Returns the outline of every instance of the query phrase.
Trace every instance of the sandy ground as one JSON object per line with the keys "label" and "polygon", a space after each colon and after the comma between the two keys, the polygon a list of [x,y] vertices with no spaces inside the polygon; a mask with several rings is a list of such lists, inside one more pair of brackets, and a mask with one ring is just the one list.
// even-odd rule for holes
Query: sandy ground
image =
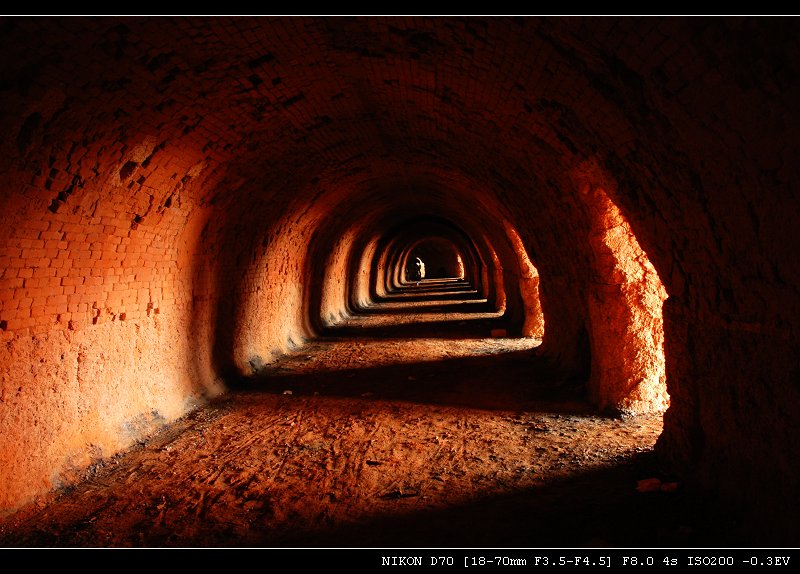
{"label": "sandy ground", "polygon": [[661,417],[612,418],[601,415],[581,400],[581,386],[553,377],[535,356],[536,339],[489,338],[490,329],[502,327],[502,319],[484,311],[481,301],[459,300],[409,309],[413,296],[369,310],[275,364],[263,376],[169,426],[136,447],[90,469],[82,482],[56,494],[51,501],[31,505],[0,522],[0,546],[303,546],[410,547],[672,546],[706,542],[693,516],[685,513],[691,502],[682,491],[637,493],[637,481],[659,475],[651,450],[661,430]]}

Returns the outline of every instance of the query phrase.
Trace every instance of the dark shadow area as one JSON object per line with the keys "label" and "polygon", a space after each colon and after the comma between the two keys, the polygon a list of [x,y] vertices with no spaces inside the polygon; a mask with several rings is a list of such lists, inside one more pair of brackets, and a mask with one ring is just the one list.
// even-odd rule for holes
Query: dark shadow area
{"label": "dark shadow area", "polygon": [[[392,297],[380,297],[374,300],[372,305],[366,309],[401,309],[402,313],[423,312],[428,311],[434,306],[438,304],[469,304],[476,305],[488,302],[477,293],[457,294],[451,294],[449,293],[438,296],[410,294]],[[427,305],[419,305],[412,308],[408,307],[399,307],[397,306],[411,303],[427,303]],[[488,311],[496,311],[492,306],[488,305],[484,308]]]}
{"label": "dark shadow area", "polygon": [[492,329],[502,329],[506,324],[502,317],[486,319],[478,318],[465,318],[463,315],[456,319],[425,322],[398,323],[390,325],[357,325],[353,324],[329,328],[324,331],[323,336],[320,340],[359,337],[371,339],[399,339],[410,338],[417,339],[432,338],[457,340],[490,338]]}
{"label": "dark shadow area", "polygon": [[[746,541],[735,535],[734,509],[729,516],[720,516],[715,494],[682,487],[674,492],[640,493],[636,491],[637,480],[663,474],[654,455],[648,452],[629,457],[621,456],[616,465],[592,469],[543,481],[540,486],[498,494],[488,494],[474,501],[449,507],[433,507],[420,511],[407,511],[405,503],[424,495],[422,491],[382,500],[383,512],[379,517],[365,517],[345,523],[333,519],[325,510],[326,504],[335,505],[335,500],[320,504],[318,513],[310,520],[292,520],[275,525],[276,509],[267,501],[259,513],[252,513],[246,527],[224,523],[218,518],[207,518],[197,523],[191,534],[178,536],[168,523],[160,523],[156,514],[139,524],[135,537],[137,547],[271,547],[480,548],[567,548],[600,547],[652,548],[663,547],[729,547],[746,546]],[[87,516],[59,525],[57,531],[43,523],[41,528],[0,535],[0,547],[85,547],[97,544],[92,517]],[[229,501],[220,501],[222,517]]]}
{"label": "dark shadow area", "polygon": [[[544,547],[640,547],[713,547],[742,545],[744,541],[734,538],[726,524],[713,509],[714,495],[682,489],[671,493],[640,493],[636,491],[637,480],[661,473],[653,453],[645,453],[614,466],[571,475],[525,491],[485,497],[470,504],[403,514],[402,498],[396,501],[397,509],[375,519],[347,524],[327,524],[302,532],[264,532],[250,540],[257,545],[337,547],[469,547],[473,548]],[[212,544],[225,544],[224,539]]]}
{"label": "dark shadow area", "polygon": [[[472,314],[485,313],[491,313],[495,311],[485,300],[465,300],[441,299],[432,300],[424,298],[419,299],[408,303],[433,303],[426,305],[418,305],[413,308],[414,315],[427,314],[440,314],[448,312],[468,313]],[[360,315],[409,315],[409,309],[406,305],[398,306],[386,301],[382,303],[377,303],[369,307],[360,308],[355,314]]]}
{"label": "dark shadow area", "polygon": [[485,299],[478,294],[474,289],[454,290],[450,289],[444,290],[424,290],[421,288],[412,287],[388,293],[386,296],[378,296],[373,299],[374,302],[405,301],[415,300],[422,301],[430,299],[447,297],[465,299],[463,300],[478,299]]}
{"label": "dark shadow area", "polygon": [[[373,301],[373,305],[397,303],[423,303],[431,301],[461,301],[466,302],[475,301],[484,302],[487,300],[474,291],[470,291],[461,293],[452,291],[437,293],[422,293],[412,292],[397,293],[383,297],[376,297]],[[414,312],[417,308],[408,310]]]}
{"label": "dark shadow area", "polygon": [[313,358],[313,349],[294,357],[291,366],[284,367],[279,363],[263,371],[261,375],[240,380],[234,389],[282,394],[289,391],[296,396],[362,397],[366,400],[399,400],[432,405],[462,406],[476,409],[529,411],[538,410],[576,414],[594,413],[595,409],[584,400],[584,381],[565,380],[543,359],[533,356],[530,350],[492,354],[492,348],[488,346],[486,355],[473,356],[426,362],[400,363],[332,371],[310,367],[309,372],[300,374],[296,372],[304,357]]}
{"label": "dark shadow area", "polygon": [[[460,290],[451,288],[443,289],[411,286],[395,291],[384,296],[374,296],[371,306],[358,310],[366,312],[377,313],[385,312],[411,314],[436,312],[447,306],[461,306],[461,310],[465,309],[464,305],[470,305],[469,311],[480,312],[490,312],[494,310],[484,297],[471,287],[466,287]],[[425,303],[425,305],[411,305],[414,303]]]}
{"label": "dark shadow area", "polygon": [[419,286],[413,285],[400,288],[388,293],[386,296],[376,296],[373,300],[377,302],[397,300],[407,301],[409,297],[419,297],[421,300],[435,296],[443,297],[448,296],[455,296],[463,298],[476,298],[480,297],[475,289],[471,287],[458,288],[448,287],[434,287],[428,288],[421,285]]}
{"label": "dark shadow area", "polygon": [[447,290],[476,290],[468,281],[458,279],[452,280],[425,279],[419,280],[410,279],[400,284],[399,289],[413,289],[426,291]]}

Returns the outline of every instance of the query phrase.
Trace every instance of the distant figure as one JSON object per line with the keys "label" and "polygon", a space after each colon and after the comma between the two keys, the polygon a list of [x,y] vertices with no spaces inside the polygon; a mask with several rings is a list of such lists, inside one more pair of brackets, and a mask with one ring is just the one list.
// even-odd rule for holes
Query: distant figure
{"label": "distant figure", "polygon": [[423,261],[418,257],[416,257],[415,262],[417,285],[418,287],[421,280],[425,278],[425,265]]}

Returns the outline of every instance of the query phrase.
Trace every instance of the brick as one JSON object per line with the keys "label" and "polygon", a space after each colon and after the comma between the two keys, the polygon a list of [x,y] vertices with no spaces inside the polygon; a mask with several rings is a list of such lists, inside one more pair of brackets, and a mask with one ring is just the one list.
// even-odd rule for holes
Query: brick
{"label": "brick", "polygon": [[39,235],[39,239],[45,241],[44,245],[46,246],[48,242],[57,242],[61,241],[62,237],[62,233],[54,231],[42,231]]}
{"label": "brick", "polygon": [[56,273],[56,269],[52,268],[48,266],[42,266],[33,269],[33,278],[44,278],[55,277]]}
{"label": "brick", "polygon": [[31,318],[35,319],[43,317],[47,315],[46,308],[45,304],[37,305],[34,299],[34,305],[30,309],[30,314]]}
{"label": "brick", "polygon": [[[7,290],[12,290],[15,288],[19,288],[23,287],[24,283],[24,278],[14,278],[12,279],[0,279],[0,292]],[[13,295],[13,290],[9,293]],[[0,295],[0,299],[3,297]]]}

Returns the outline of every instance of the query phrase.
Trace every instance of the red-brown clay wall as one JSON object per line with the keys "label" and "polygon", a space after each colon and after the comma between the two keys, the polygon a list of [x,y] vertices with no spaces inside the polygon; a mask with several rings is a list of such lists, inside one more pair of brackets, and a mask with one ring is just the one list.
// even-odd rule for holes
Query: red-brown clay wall
{"label": "red-brown clay wall", "polygon": [[375,259],[375,253],[379,238],[377,235],[369,238],[360,253],[354,253],[352,263],[354,272],[352,276],[354,283],[350,300],[350,304],[353,309],[362,309],[372,304],[371,287],[373,283],[378,281],[378,277],[371,275],[372,263]]}
{"label": "red-brown clay wall", "polygon": [[[305,294],[307,280],[305,274],[307,248],[312,229],[299,223],[284,226],[267,234],[266,247],[254,247],[251,258],[246,265],[241,282],[234,291],[226,293],[234,303],[232,338],[232,359],[238,373],[247,376],[255,373],[284,353],[295,350],[315,333],[306,316]],[[239,248],[231,247],[232,252],[240,251],[239,256],[246,261],[248,254]],[[224,275],[230,277],[242,272],[238,269],[234,269]]]}
{"label": "red-brown clay wall", "polygon": [[519,288],[525,317],[522,328],[522,335],[528,337],[543,338],[545,330],[545,323],[539,293],[539,286],[540,280],[538,271],[530,260],[526,249],[518,233],[509,223],[505,221],[505,230],[509,241],[513,247],[517,258],[519,273]]}
{"label": "red-brown clay wall", "polygon": [[662,309],[667,293],[646,253],[642,250],[626,219],[604,190],[615,188],[615,183],[594,163],[588,161],[575,171],[575,183],[583,200],[582,208],[589,224],[586,237],[592,255],[589,261],[587,292],[588,330],[592,362],[592,370],[588,386],[591,400],[602,409],[630,412],[663,412],[670,403],[666,388]]}
{"label": "red-brown clay wall", "polygon": [[348,267],[351,259],[355,232],[351,230],[340,237],[334,245],[329,258],[323,267],[324,272],[321,307],[319,312],[321,321],[327,326],[332,326],[348,316],[347,308],[349,304],[350,297],[348,291],[350,278],[352,273]]}
{"label": "red-brown clay wall", "polygon": [[617,184],[606,190],[670,293],[663,307],[666,380],[671,401],[658,451],[673,468],[713,489],[767,541],[796,540],[799,484],[795,468],[800,442],[793,416],[799,406],[797,329],[800,313],[797,215],[798,23],[792,19],[524,19],[238,19],[7,19],[1,20],[0,145],[1,208],[0,278],[0,433],[0,508],[12,509],[100,454],[106,455],[220,389],[218,377],[249,369],[256,352],[263,360],[314,332],[307,313],[297,311],[307,300],[306,268],[317,263],[315,244],[337,204],[359,196],[348,209],[381,203],[384,213],[419,205],[464,227],[477,243],[486,212],[494,228],[487,235],[485,288],[492,290],[514,260],[505,251],[501,221],[510,221],[539,272],[541,304],[547,328],[541,352],[569,376],[588,376],[592,365],[592,271],[597,254],[589,236],[592,210],[574,182],[574,172],[591,159]]}
{"label": "red-brown clay wall", "polygon": [[[189,158],[164,145],[156,151],[148,142],[130,152],[72,160],[50,155],[47,178],[7,177],[3,209],[13,222],[3,230],[0,266],[3,270],[0,310],[2,324],[0,354],[0,431],[4,438],[0,453],[3,471],[0,483],[0,508],[9,509],[59,485],[71,482],[86,465],[112,454],[224,389],[212,367],[208,344],[200,339],[209,327],[197,318],[192,296],[195,269],[198,235],[205,213],[180,196],[191,187],[190,178],[178,183],[160,174],[159,165],[170,164],[187,172],[193,167],[180,164]],[[90,168],[106,174],[89,183]],[[120,174],[119,167],[127,165],[131,175]],[[140,165],[149,156],[147,168]]]}

